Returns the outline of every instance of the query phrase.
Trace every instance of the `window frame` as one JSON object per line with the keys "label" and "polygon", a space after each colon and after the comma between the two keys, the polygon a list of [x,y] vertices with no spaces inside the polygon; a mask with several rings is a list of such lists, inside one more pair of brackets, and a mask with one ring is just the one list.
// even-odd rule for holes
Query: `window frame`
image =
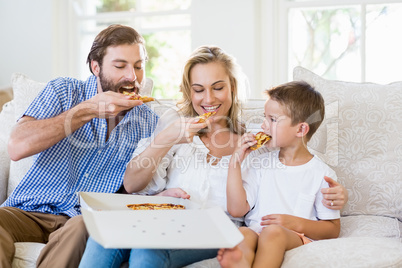
{"label": "window frame", "polygon": [[289,66],[289,60],[288,56],[289,50],[289,10],[293,8],[308,8],[315,7],[320,8],[324,7],[349,6],[360,6],[361,14],[361,27],[362,31],[360,52],[361,66],[360,82],[367,82],[366,71],[366,16],[366,6],[376,4],[385,4],[402,3],[402,0],[303,0],[299,1],[285,0],[273,0],[274,3],[269,13],[274,19],[277,29],[271,29],[268,33],[272,40],[280,40],[273,46],[272,65],[269,69],[276,70],[271,78],[274,85],[275,84],[279,84],[293,79],[292,74],[294,66]]}
{"label": "window frame", "polygon": [[[67,2],[63,5],[59,4],[58,9],[60,14],[62,10],[67,8],[70,9],[68,19],[64,25],[68,29],[68,33],[63,41],[68,42],[70,47],[71,55],[82,55],[79,57],[65,57],[69,64],[63,67],[69,71],[67,72],[78,78],[85,79],[90,75],[87,64],[85,64],[86,54],[89,50],[84,52],[81,46],[81,40],[88,34],[93,34],[94,36],[99,32],[83,32],[83,24],[88,22],[99,23],[115,22],[123,20],[140,19],[144,19],[157,16],[161,17],[177,15],[188,15],[190,18],[189,23],[185,25],[170,26],[152,27],[144,27],[141,22],[134,26],[136,30],[143,35],[161,32],[174,31],[189,31],[191,35],[191,5],[185,9],[175,9],[163,11],[143,11],[141,5],[141,0],[137,3],[136,10],[132,11],[105,12],[99,13],[88,12],[87,7],[93,8],[94,6],[91,0],[72,0]],[[57,59],[61,59],[59,55]],[[85,55],[83,60],[84,53]]]}

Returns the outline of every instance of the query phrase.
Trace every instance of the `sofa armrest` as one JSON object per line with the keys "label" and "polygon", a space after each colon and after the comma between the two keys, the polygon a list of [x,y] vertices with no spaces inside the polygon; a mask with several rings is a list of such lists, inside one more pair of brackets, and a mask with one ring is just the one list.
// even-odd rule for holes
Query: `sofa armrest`
{"label": "sofa armrest", "polygon": [[12,101],[7,103],[3,106],[3,110],[0,113],[0,127],[1,125],[0,132],[0,204],[4,202],[7,197],[7,192],[9,176],[10,164],[10,160],[7,149],[7,145],[11,129],[14,124],[15,119],[14,118],[14,106]]}
{"label": "sofa armrest", "polygon": [[7,148],[7,147],[6,143],[2,140],[0,140],[0,204],[1,204],[6,200],[7,196],[7,190],[9,174],[10,160],[7,153],[6,154]]}

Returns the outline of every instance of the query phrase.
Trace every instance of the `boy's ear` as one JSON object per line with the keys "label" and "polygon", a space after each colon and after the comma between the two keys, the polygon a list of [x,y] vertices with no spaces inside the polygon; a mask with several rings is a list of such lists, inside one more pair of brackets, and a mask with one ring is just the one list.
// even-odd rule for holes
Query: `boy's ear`
{"label": "boy's ear", "polygon": [[305,122],[301,123],[300,122],[297,133],[297,137],[301,137],[306,136],[309,131],[309,124]]}

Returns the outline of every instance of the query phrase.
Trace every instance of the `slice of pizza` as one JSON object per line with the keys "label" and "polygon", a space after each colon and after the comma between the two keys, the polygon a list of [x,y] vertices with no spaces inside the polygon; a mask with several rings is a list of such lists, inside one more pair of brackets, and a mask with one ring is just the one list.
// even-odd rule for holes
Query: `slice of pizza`
{"label": "slice of pizza", "polygon": [[127,96],[130,96],[130,100],[140,100],[144,102],[144,103],[147,102],[154,101],[156,100],[152,97],[146,96],[142,96],[139,94],[134,93],[136,92],[130,92],[132,93],[124,91],[123,90],[123,94]]}
{"label": "slice of pizza", "polygon": [[251,150],[256,150],[258,149],[265,144],[271,139],[271,136],[268,135],[263,132],[258,132],[255,136],[256,141],[257,139],[257,144],[253,145],[255,146],[250,147]]}
{"label": "slice of pizza", "polygon": [[158,204],[156,203],[142,203],[140,204],[128,204],[127,207],[133,210],[174,210],[185,209],[185,206],[177,204],[167,203]]}
{"label": "slice of pizza", "polygon": [[216,114],[216,112],[209,112],[205,113],[201,115],[196,117],[199,120],[194,123],[203,123],[210,117]]}

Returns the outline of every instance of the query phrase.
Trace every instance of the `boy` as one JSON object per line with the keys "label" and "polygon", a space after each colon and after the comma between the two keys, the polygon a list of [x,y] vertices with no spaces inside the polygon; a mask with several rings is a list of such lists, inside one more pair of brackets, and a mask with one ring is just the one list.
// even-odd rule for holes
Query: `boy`
{"label": "boy", "polygon": [[[307,143],[318,128],[324,117],[324,101],[321,95],[305,82],[299,81],[284,84],[267,91],[269,97],[265,104],[265,119],[262,125],[263,132],[269,135],[273,138],[267,143],[268,147],[275,147],[280,149],[258,155],[252,154],[254,164],[257,158],[261,164],[260,168],[254,169],[255,174],[247,174],[260,180],[258,189],[244,189],[241,174],[241,163],[250,152],[250,147],[256,144],[253,134],[245,134],[230,161],[227,186],[227,200],[228,212],[235,217],[243,216],[252,208],[246,216],[246,223],[248,227],[240,227],[245,238],[239,245],[232,249],[221,249],[218,253],[218,259],[222,267],[280,267],[286,251],[308,243],[314,240],[334,238],[338,237],[340,229],[339,211],[326,208],[321,202],[322,198],[321,188],[329,187],[324,177],[336,178],[336,173],[318,158],[310,153],[307,148]],[[247,195],[255,196],[255,205],[247,203]]]}

